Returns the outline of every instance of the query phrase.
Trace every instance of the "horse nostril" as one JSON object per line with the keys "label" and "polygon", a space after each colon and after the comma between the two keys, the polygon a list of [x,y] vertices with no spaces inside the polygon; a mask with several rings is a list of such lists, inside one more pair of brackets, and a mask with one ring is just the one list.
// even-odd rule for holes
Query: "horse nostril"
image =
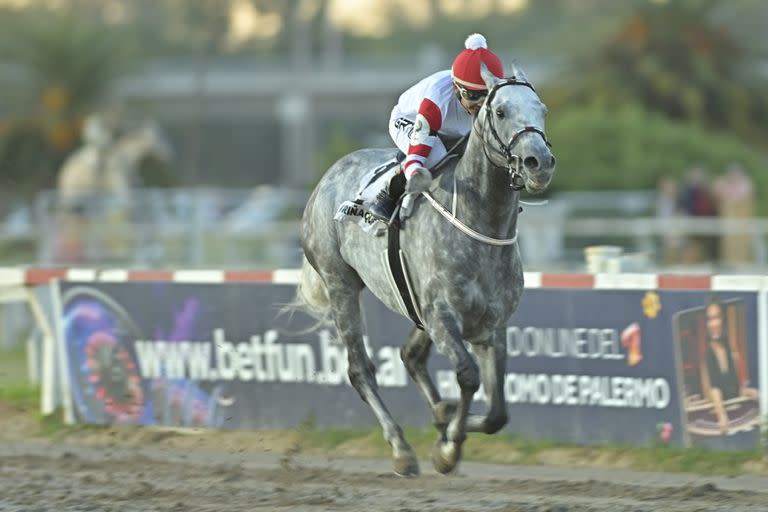
{"label": "horse nostril", "polygon": [[556,164],[556,160],[554,156],[552,156],[551,159],[550,164],[550,168],[554,168]]}
{"label": "horse nostril", "polygon": [[525,167],[529,169],[538,169],[539,167],[539,162],[536,157],[530,156],[526,158],[525,158],[523,162]]}

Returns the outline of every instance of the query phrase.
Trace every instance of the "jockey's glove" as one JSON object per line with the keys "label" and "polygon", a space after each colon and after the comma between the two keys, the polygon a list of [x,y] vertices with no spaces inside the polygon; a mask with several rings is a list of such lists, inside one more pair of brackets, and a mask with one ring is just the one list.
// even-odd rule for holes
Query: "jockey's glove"
{"label": "jockey's glove", "polygon": [[432,177],[430,171],[422,167],[416,167],[413,172],[407,180],[405,188],[405,194],[418,194],[427,191],[431,185]]}

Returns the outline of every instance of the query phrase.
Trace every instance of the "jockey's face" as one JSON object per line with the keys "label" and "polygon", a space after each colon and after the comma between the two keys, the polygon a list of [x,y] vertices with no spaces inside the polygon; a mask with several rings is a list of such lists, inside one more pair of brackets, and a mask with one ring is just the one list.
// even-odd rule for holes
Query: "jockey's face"
{"label": "jockey's face", "polygon": [[454,91],[461,104],[465,109],[470,114],[474,117],[477,115],[487,96],[487,91],[481,91],[468,89],[458,85],[454,81]]}

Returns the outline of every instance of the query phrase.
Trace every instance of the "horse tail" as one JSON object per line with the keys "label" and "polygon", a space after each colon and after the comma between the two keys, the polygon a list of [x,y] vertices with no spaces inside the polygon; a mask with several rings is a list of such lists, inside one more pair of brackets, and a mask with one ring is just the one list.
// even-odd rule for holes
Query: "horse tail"
{"label": "horse tail", "polygon": [[303,310],[318,320],[318,325],[332,325],[331,308],[330,300],[324,283],[321,277],[304,256],[301,268],[299,281],[297,289],[296,299],[292,305],[297,309]]}

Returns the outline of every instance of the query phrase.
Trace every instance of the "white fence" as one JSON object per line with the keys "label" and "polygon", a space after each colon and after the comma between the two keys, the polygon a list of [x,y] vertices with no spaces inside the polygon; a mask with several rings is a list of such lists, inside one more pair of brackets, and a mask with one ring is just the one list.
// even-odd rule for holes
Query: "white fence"
{"label": "white fence", "polygon": [[266,187],[252,190],[210,189],[163,189],[134,191],[129,198],[117,202],[114,198],[95,197],[65,206],[53,191],[40,194],[35,207],[35,241],[37,263],[43,265],[85,265],[139,267],[214,266],[271,268],[299,264],[298,222],[308,194],[300,191]]}
{"label": "white fence", "polygon": [[[40,194],[34,206],[10,216],[0,227],[1,264],[151,267],[275,268],[297,266],[301,256],[298,236],[300,216],[309,193],[305,191],[265,187],[252,190],[213,189],[147,189],[133,191],[129,199],[92,198],[65,206],[53,191]],[[562,193],[541,206],[525,206],[520,218],[520,242],[527,270],[554,271],[581,271],[585,270],[584,247],[598,245],[622,246],[626,255],[639,255],[645,270],[687,270],[713,272],[755,272],[768,267],[768,218],[736,219],[682,217],[662,220],[653,216],[653,192],[642,192]],[[689,239],[705,240],[715,247],[730,238],[741,237],[741,256],[736,262],[705,255],[699,262],[669,260],[669,244],[683,245]]]}

